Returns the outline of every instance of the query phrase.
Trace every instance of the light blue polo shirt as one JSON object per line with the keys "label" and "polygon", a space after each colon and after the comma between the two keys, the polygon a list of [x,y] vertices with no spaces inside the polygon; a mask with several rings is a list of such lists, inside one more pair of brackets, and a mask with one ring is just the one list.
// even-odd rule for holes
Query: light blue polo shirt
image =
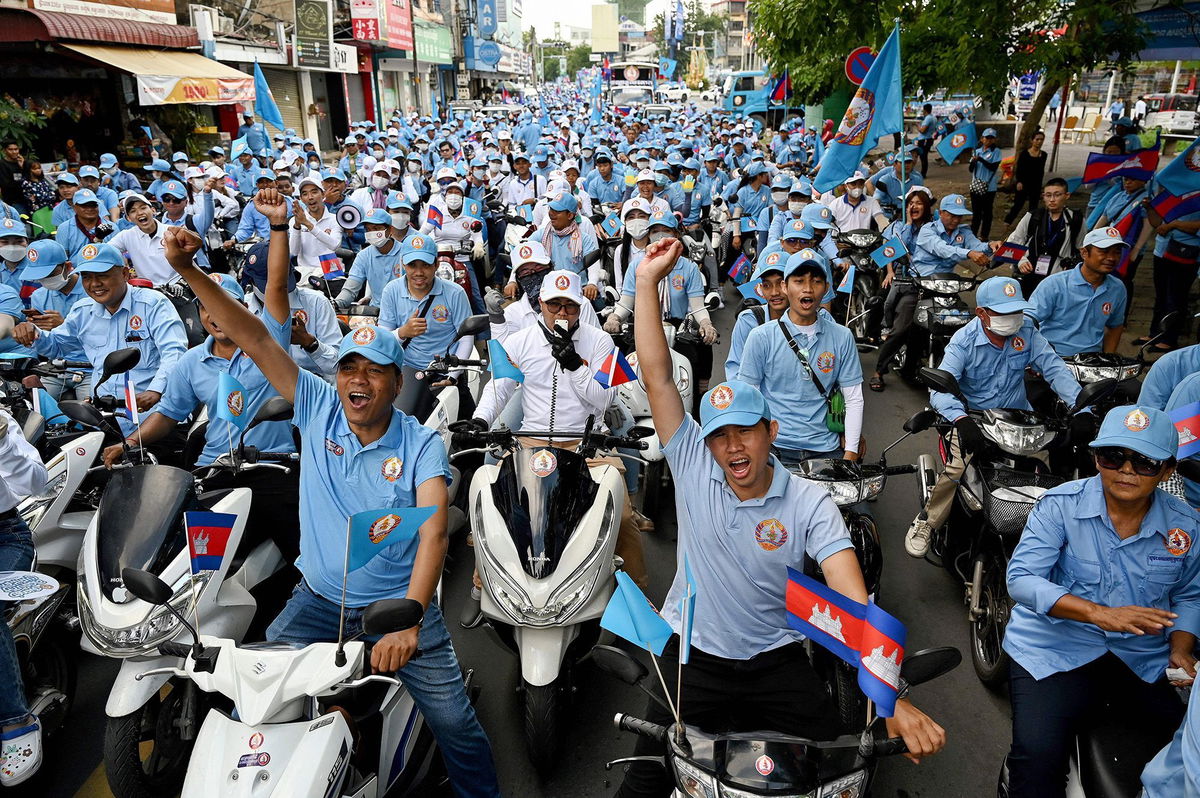
{"label": "light blue polo shirt", "polygon": [[952,231],[947,231],[939,218],[922,226],[917,236],[917,245],[915,250],[910,251],[910,260],[913,271],[917,276],[928,276],[932,274],[951,272],[960,261],[965,260],[972,251],[990,253],[989,247],[975,236],[968,225],[961,223]]}
{"label": "light blue polo shirt", "polygon": [[1171,741],[1149,762],[1140,777],[1144,789],[1141,798],[1195,798],[1200,795],[1200,700],[1188,702],[1188,709],[1183,722]]}
{"label": "light blue polo shirt", "polygon": [[[373,301],[379,303],[388,283],[402,275],[403,267],[400,260],[403,247],[400,242],[393,239],[392,248],[388,253],[383,253],[374,245],[363,247],[356,256],[349,274],[349,280],[359,280],[369,286],[370,294]],[[401,323],[407,320],[402,318]]]}
{"label": "light blue polo shirt", "polygon": [[1190,345],[1165,354],[1156,360],[1145,377],[1137,403],[1164,409],[1171,394],[1189,375],[1200,371],[1200,345]]}
{"label": "light blue polo shirt", "polygon": [[662,448],[675,480],[678,533],[676,574],[662,608],[662,615],[676,633],[680,632],[680,602],[687,592],[684,566],[685,556],[697,586],[691,645],[707,653],[728,659],[743,660],[805,638],[788,626],[784,597],[788,580],[786,566],[802,569],[806,553],[818,563],[853,545],[836,505],[825,491],[791,474],[773,457],[773,479],[765,497],[742,501],[734,494],[700,434],[700,426],[687,415]]}
{"label": "light blue polo shirt", "polygon": [[[44,287],[37,288],[30,297],[30,307],[34,309],[57,312],[65,319],[71,309],[77,302],[88,299],[80,277],[69,292],[65,294],[58,290],[52,291]],[[81,345],[69,351],[62,359],[80,361],[89,360]]]}
{"label": "light blue polo shirt", "polygon": [[432,296],[432,301],[424,317],[427,322],[426,332],[413,338],[405,351],[405,365],[419,370],[427,367],[434,358],[444,355],[455,340],[458,327],[470,314],[470,304],[465,292],[457,284],[435,277],[429,294],[418,300],[409,294],[406,279],[397,279],[387,284],[382,293],[380,308],[379,326],[386,330],[397,330]]}
{"label": "light blue polo shirt", "polygon": [[1108,274],[1098,289],[1085,280],[1079,267],[1049,275],[1036,287],[1029,300],[1035,307],[1029,315],[1039,322],[1039,330],[1060,356],[1064,357],[1086,352],[1100,352],[1103,348],[1103,338],[1105,329],[1123,327],[1125,320],[1127,297],[1126,289],[1119,279]]}
{"label": "light blue polo shirt", "polygon": [[[265,401],[279,394],[254,362],[238,348],[229,360],[212,354],[214,339],[210,336],[200,345],[187,351],[178,361],[168,378],[166,391],[153,411],[175,421],[184,421],[201,402],[208,408],[208,424],[205,437],[205,446],[196,464],[201,466],[210,464],[220,455],[229,451],[231,443],[236,446],[241,434],[238,428],[218,416],[217,409],[227,400],[219,391],[220,374],[228,373],[244,387],[243,416],[251,420]],[[263,422],[247,433],[245,443],[270,452],[295,452],[290,421]],[[287,351],[291,338],[291,316],[281,323],[273,321],[265,311],[260,318],[277,344]]]}
{"label": "light blue polo shirt", "polygon": [[[701,275],[696,265],[686,257],[680,257],[670,273],[666,276],[670,318],[683,319],[689,311],[689,300],[693,297],[703,297],[703,287]],[[636,267],[626,269],[622,289],[622,297],[634,297],[636,293]]]}
{"label": "light blue polo shirt", "polygon": [[[1194,372],[1183,377],[1171,393],[1162,409],[1168,412],[1193,404],[1200,400],[1200,372]],[[1188,504],[1193,508],[1200,508],[1200,484],[1189,479],[1183,478],[1184,495]],[[1197,459],[1197,455],[1193,455],[1190,459]]]}
{"label": "light blue polo shirt", "polygon": [[[760,389],[765,397],[774,419],[779,422],[778,446],[785,449],[831,451],[841,448],[838,434],[830,431],[826,425],[826,403],[786,340],[777,322],[771,322],[750,330],[742,355],[738,378]],[[805,337],[785,312],[782,318],[797,344],[804,350],[814,373],[828,392],[837,387],[845,388],[862,384],[862,370],[853,334],[828,316],[818,313],[815,340],[807,346]]]}
{"label": "light blue polo shirt", "polygon": [[1178,613],[1170,630],[1200,634],[1200,548],[1195,543],[1200,532],[1200,519],[1188,506],[1158,489],[1137,535],[1120,540],[1109,518],[1099,475],[1059,486],[1047,492],[1035,505],[1008,567],[1006,584],[1015,602],[1002,647],[1037,680],[1082,666],[1111,651],[1146,683],[1163,677],[1170,651],[1167,635],[1106,632],[1095,625],[1048,616],[1050,609],[1067,593],[1107,606],[1145,606]]}
{"label": "light blue polo shirt", "polygon": [[[315,375],[299,369],[294,398],[294,424],[302,434],[300,482],[300,554],[296,565],[314,592],[332,602],[340,603],[348,520],[355,513],[391,507],[416,507],[416,489],[428,479],[451,477],[443,443],[434,431],[393,408],[391,422],[385,435],[364,447],[349,427],[336,389]],[[362,568],[350,572],[346,588],[346,606],[361,607],[380,599],[405,597],[420,536],[404,544],[385,548]]]}
{"label": "light blue polo shirt", "polygon": [[[17,291],[8,285],[0,284],[0,315],[6,315],[11,317],[18,323],[25,321],[23,312],[24,306]],[[32,355],[32,350],[18,344],[10,335],[0,340],[0,354],[18,353]]]}

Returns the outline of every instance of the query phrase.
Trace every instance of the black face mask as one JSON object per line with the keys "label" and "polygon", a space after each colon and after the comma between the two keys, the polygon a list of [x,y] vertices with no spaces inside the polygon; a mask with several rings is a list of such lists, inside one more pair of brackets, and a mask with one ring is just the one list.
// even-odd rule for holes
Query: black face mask
{"label": "black face mask", "polygon": [[540,288],[546,272],[539,272],[533,274],[518,278],[518,284],[526,296],[532,308],[536,311],[539,307],[539,302]]}

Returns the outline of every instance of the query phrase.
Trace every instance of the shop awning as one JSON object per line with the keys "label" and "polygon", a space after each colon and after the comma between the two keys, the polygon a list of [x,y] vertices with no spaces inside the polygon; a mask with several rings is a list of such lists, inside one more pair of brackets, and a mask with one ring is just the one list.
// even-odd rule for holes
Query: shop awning
{"label": "shop awning", "polygon": [[253,105],[255,97],[254,80],[252,76],[196,53],[176,51],[162,51],[134,48],[62,43],[61,46],[92,59],[109,65],[136,77],[140,105],[157,105],[181,103],[215,105],[234,103]]}
{"label": "shop awning", "polygon": [[0,42],[61,41],[107,42],[150,47],[183,48],[199,47],[198,33],[194,27],[98,17],[33,9],[0,8]]}

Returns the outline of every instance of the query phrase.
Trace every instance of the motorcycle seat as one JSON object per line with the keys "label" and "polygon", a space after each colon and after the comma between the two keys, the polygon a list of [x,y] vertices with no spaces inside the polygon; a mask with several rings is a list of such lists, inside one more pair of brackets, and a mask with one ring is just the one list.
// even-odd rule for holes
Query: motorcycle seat
{"label": "motorcycle seat", "polygon": [[371,682],[361,686],[343,691],[322,701],[322,711],[326,711],[331,707],[340,707],[349,715],[353,722],[352,728],[360,727],[368,718],[380,711],[389,689],[390,685],[379,682]]}
{"label": "motorcycle seat", "polygon": [[1156,729],[1143,724],[1130,724],[1128,717],[1089,725],[1079,734],[1080,774],[1085,794],[1095,798],[1116,798],[1137,795],[1141,788],[1140,776],[1145,766],[1170,739],[1174,729]]}

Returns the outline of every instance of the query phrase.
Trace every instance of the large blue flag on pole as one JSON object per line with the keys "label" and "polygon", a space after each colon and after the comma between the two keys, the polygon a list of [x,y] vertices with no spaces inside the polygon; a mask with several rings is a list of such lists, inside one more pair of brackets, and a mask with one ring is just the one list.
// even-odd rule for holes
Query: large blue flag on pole
{"label": "large blue flag on pole", "polygon": [[254,110],[257,117],[270,124],[281,132],[285,129],[283,118],[260,66],[256,60],[254,66],[255,98]]}
{"label": "large blue flag on pole", "polygon": [[859,168],[861,161],[882,136],[903,131],[903,93],[901,81],[899,28],[897,24],[876,58],[846,111],[841,124],[830,143],[814,184],[815,188],[822,192],[832,189]]}

